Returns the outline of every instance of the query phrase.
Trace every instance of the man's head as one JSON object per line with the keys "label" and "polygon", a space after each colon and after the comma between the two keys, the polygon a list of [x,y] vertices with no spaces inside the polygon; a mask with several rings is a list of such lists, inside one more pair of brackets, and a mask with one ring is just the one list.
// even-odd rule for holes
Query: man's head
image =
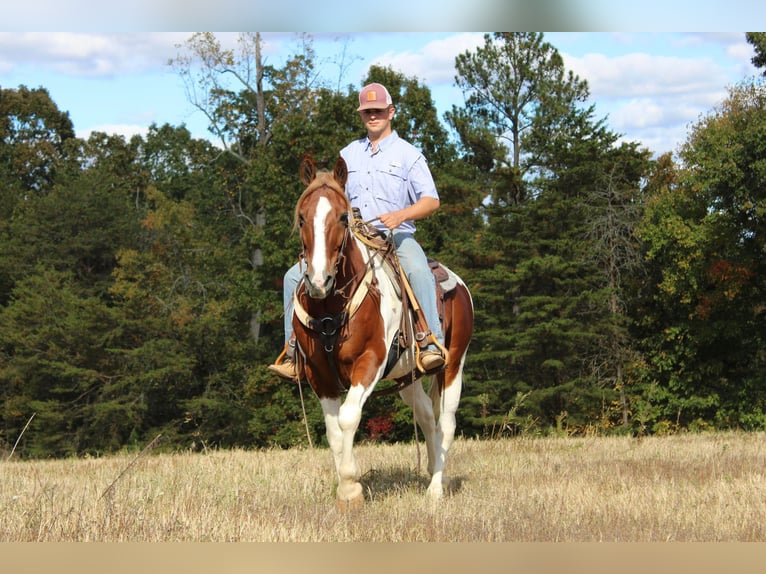
{"label": "man's head", "polygon": [[378,83],[371,83],[363,88],[359,94],[359,106],[357,110],[368,132],[368,137],[372,140],[382,139],[392,132],[391,123],[395,111],[391,97],[387,89],[382,85]]}

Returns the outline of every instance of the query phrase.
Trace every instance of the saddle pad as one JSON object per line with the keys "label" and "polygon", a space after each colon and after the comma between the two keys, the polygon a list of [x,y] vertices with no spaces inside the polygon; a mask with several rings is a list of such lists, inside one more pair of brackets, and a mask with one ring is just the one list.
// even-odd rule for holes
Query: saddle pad
{"label": "saddle pad", "polygon": [[447,267],[436,260],[429,259],[429,265],[434,275],[436,281],[446,293],[454,289],[457,285],[458,280],[456,274]]}

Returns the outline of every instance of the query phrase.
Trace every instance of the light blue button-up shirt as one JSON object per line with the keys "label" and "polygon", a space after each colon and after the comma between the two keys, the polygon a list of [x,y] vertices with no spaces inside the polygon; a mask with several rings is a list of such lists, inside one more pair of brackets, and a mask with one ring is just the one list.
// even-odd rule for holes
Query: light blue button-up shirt
{"label": "light blue button-up shirt", "polygon": [[[372,144],[367,137],[352,142],[341,150],[340,154],[346,162],[348,170],[346,192],[352,206],[360,209],[363,220],[370,220],[384,214],[408,207],[423,197],[439,198],[433,178],[424,156],[416,147],[402,139],[394,132],[379,142],[377,151],[373,152]],[[415,233],[415,222],[407,219],[396,231]],[[382,230],[386,229],[377,219],[372,223]]]}

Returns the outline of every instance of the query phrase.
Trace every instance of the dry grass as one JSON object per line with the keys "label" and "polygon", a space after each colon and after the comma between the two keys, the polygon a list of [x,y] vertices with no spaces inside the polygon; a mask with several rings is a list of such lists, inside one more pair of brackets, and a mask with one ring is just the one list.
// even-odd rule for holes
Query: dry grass
{"label": "dry grass", "polygon": [[766,541],[766,452],[763,433],[741,434],[684,435],[641,439],[615,438],[516,439],[489,441],[457,440],[447,469],[453,473],[452,493],[436,505],[425,498],[426,476],[416,468],[416,445],[362,445],[357,448],[368,503],[359,511],[346,516],[334,508],[334,475],[328,450],[214,451],[205,454],[137,455],[35,462],[0,461],[0,542],[37,541],[362,541],[374,542],[425,541]]}

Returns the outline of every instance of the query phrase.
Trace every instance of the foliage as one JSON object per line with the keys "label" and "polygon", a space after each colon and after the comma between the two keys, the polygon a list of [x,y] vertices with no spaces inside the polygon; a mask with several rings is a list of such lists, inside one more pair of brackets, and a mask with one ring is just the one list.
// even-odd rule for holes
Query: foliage
{"label": "foliage", "polygon": [[[752,45],[755,51],[755,54],[752,59],[753,65],[759,68],[766,68],[766,33],[762,32],[747,32],[746,37],[747,41]],[[766,74],[766,70],[764,70],[763,74]]]}
{"label": "foliage", "polygon": [[[305,153],[323,167],[331,168],[342,145],[365,133],[355,110],[357,89],[371,80],[386,84],[396,103],[395,130],[424,150],[440,192],[441,210],[417,225],[426,252],[459,273],[471,289],[476,312],[475,335],[468,353],[458,426],[465,436],[609,433],[655,434],[713,428],[763,429],[766,423],[765,218],[766,99],[762,79],[749,79],[730,89],[728,98],[692,127],[677,160],[668,154],[651,159],[651,152],[619,138],[588,102],[588,84],[567,70],[559,53],[538,33],[487,34],[483,45],[456,58],[457,82],[466,100],[439,118],[428,86],[389,67],[372,66],[357,87],[338,81],[334,90],[317,70],[310,36],[297,36],[296,52],[280,65],[266,63],[259,33],[240,34],[237,50],[224,49],[211,32],[193,34],[170,63],[186,84],[192,104],[208,118],[216,143],[195,139],[184,126],[151,125],[146,136],[122,137],[97,132],[82,140],[45,88],[0,89],[0,442],[26,458],[94,454],[141,446],[161,434],[166,449],[326,445],[321,407],[307,389],[277,380],[265,369],[282,348],[282,276],[300,250],[292,225],[293,206],[302,189],[296,173]],[[371,441],[411,441],[414,437],[412,412],[394,395],[371,398],[365,408],[359,438]],[[760,32],[746,35],[759,53]]]}
{"label": "foliage", "polygon": [[663,407],[662,418],[682,427],[699,419],[727,428],[761,428],[764,410],[764,308],[762,302],[766,227],[764,223],[764,153],[763,134],[766,129],[766,99],[762,80],[753,80],[731,89],[728,99],[693,127],[680,155],[686,167],[677,169],[678,175],[655,191],[647,205],[647,216],[639,232],[645,245],[649,274],[642,288],[648,297],[639,306],[638,332],[647,362],[645,377],[651,388],[667,389],[662,397],[653,397]]}

